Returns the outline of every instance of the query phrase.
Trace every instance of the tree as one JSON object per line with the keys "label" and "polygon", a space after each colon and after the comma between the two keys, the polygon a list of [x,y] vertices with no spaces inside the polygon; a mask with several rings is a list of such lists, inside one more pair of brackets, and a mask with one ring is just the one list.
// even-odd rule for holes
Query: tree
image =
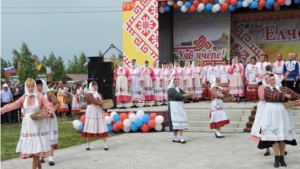
{"label": "tree", "polygon": [[58,56],[58,57],[55,64],[56,64],[55,70],[51,70],[54,72],[54,77],[53,77],[55,81],[64,80],[67,78],[66,75],[64,62],[61,56]]}
{"label": "tree", "polygon": [[[12,62],[15,69],[18,70],[18,63],[20,59],[20,55],[18,51],[15,49],[13,49],[12,53],[13,55]],[[24,43],[23,41],[22,43]]]}
{"label": "tree", "polygon": [[36,61],[32,56],[32,54],[29,49],[26,43],[22,42],[22,44],[20,54],[20,58],[18,63],[18,67],[17,74],[19,76],[19,80],[21,84],[24,84],[27,78],[31,78],[36,79],[36,78],[38,74],[37,72],[35,63]]}
{"label": "tree", "polygon": [[102,54],[102,51],[101,53],[100,49],[98,54],[101,58]]}
{"label": "tree", "polygon": [[87,70],[87,67],[83,66],[86,62],[87,61],[86,56],[86,55],[82,52],[79,58],[78,69],[78,73],[81,74],[85,74]]}
{"label": "tree", "polygon": [[4,68],[10,67],[9,66],[8,64],[7,61],[2,58],[1,59],[1,76],[2,78],[5,77],[5,73]]}

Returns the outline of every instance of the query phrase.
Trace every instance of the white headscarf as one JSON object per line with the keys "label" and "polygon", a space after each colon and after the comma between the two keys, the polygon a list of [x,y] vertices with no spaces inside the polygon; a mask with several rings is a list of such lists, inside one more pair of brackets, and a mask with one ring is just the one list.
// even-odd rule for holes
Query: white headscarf
{"label": "white headscarf", "polygon": [[169,63],[168,62],[167,69],[168,69],[173,69],[174,67],[172,62],[171,65],[172,63],[172,67],[171,68],[169,67]]}
{"label": "white headscarf", "polygon": [[215,77],[212,81],[211,88],[210,89],[214,88],[215,87],[219,88],[219,89],[223,90],[223,88],[217,85],[216,79]]}
{"label": "white headscarf", "polygon": [[175,69],[178,68],[180,68],[180,62],[179,61],[177,62],[179,63],[177,67],[175,63],[176,62],[176,60],[173,64]]}
{"label": "white headscarf", "polygon": [[[280,87],[282,87],[279,77],[277,74],[274,74],[275,80],[276,82],[274,87],[279,91],[280,91]],[[273,90],[273,87],[270,85],[269,85],[272,90]]]}
{"label": "white headscarf", "polygon": [[98,91],[95,91],[92,85],[93,82],[97,83],[96,84],[98,83],[94,81],[93,80],[92,83],[91,81],[89,85],[89,89],[88,93],[92,93],[95,99],[100,98],[101,99],[100,95],[99,95]]}
{"label": "white headscarf", "polygon": [[[38,92],[36,88],[36,83],[32,78],[28,78],[25,83],[24,87],[25,89],[25,95],[30,96],[32,95],[37,96]],[[34,89],[32,93],[29,93],[28,87],[27,87],[26,83],[29,79],[30,81],[30,79],[34,81]]]}
{"label": "white headscarf", "polygon": [[172,78],[168,86],[168,89],[173,88],[178,92],[180,93],[180,91],[178,87],[177,86],[176,89],[175,87],[173,83],[174,79],[175,79],[177,78]]}
{"label": "white headscarf", "polygon": [[190,62],[188,61],[184,62],[189,64],[186,66],[183,67],[185,68],[190,68]]}
{"label": "white headscarf", "polygon": [[264,85],[262,86],[266,86],[264,87],[268,86],[267,81],[266,83],[265,78],[263,78],[262,84]]}
{"label": "white headscarf", "polygon": [[[119,62],[119,67],[118,65],[119,70],[118,68],[118,72],[119,74],[120,70],[124,70],[124,63],[121,59]],[[123,66],[120,66],[120,62],[123,62]]]}
{"label": "white headscarf", "polygon": [[193,64],[197,61],[193,60],[192,63],[191,67],[194,68],[198,67],[198,65],[196,66]]}
{"label": "white headscarf", "polygon": [[43,84],[43,86],[42,93],[46,93],[46,92],[50,91],[50,90],[47,85],[45,81],[43,80],[41,80]]}
{"label": "white headscarf", "polygon": [[153,68],[159,68],[159,61],[153,61],[156,62],[156,66]]}

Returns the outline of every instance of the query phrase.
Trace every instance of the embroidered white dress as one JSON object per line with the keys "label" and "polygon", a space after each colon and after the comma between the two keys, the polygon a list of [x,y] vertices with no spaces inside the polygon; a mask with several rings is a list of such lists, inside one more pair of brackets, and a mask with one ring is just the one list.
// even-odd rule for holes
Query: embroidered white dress
{"label": "embroidered white dress", "polygon": [[154,68],[153,70],[155,77],[154,87],[154,91],[155,101],[161,101],[163,100],[163,96],[162,87],[160,85],[162,82],[162,70],[159,68]]}
{"label": "embroidered white dress", "polygon": [[141,101],[143,97],[142,92],[142,86],[140,84],[141,81],[143,81],[143,75],[142,70],[138,67],[132,67],[131,69],[130,67],[131,80],[132,78],[131,85],[132,97],[132,101]]}
{"label": "embroidered white dress", "polygon": [[192,68],[193,69],[194,83],[194,98],[202,98],[203,89],[202,88],[202,83],[201,79],[202,77],[202,73],[200,67],[197,66]]}
{"label": "embroidered white dress", "polygon": [[[51,118],[44,119],[47,121],[49,128],[50,133],[49,134],[51,147],[52,145],[55,148],[57,148],[58,144],[58,125],[56,115],[53,116],[55,117],[51,119]],[[44,96],[48,101],[47,93],[45,93]]]}
{"label": "embroidered white dress", "polygon": [[80,113],[81,108],[80,97],[81,92],[80,89],[77,89],[75,95],[72,91],[72,108],[71,110],[73,114],[77,114]]}

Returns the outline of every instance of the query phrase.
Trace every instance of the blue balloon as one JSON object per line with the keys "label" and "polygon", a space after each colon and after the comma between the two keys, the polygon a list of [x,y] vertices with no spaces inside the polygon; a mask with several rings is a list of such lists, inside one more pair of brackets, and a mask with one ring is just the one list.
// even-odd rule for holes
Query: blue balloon
{"label": "blue balloon", "polygon": [[141,127],[143,123],[141,119],[135,119],[137,120],[133,123],[138,127]]}
{"label": "blue balloon", "polygon": [[190,2],[186,2],[184,5],[188,8],[190,8],[191,4]]}
{"label": "blue balloon", "polygon": [[79,131],[82,132],[83,128],[83,124],[80,124],[79,127]]}
{"label": "blue balloon", "polygon": [[272,9],[273,7],[273,5],[268,5],[268,3],[265,7],[268,9]]}
{"label": "blue balloon", "polygon": [[116,113],[113,117],[113,121],[116,122],[118,122],[120,120],[120,116],[117,114]]}
{"label": "blue balloon", "polygon": [[217,5],[219,2],[219,0],[214,0],[214,1]]}
{"label": "blue balloon", "polygon": [[190,3],[193,4],[194,0],[189,0]]}
{"label": "blue balloon", "polygon": [[207,11],[211,10],[213,5],[210,3],[208,3],[205,7],[205,8]]}
{"label": "blue balloon", "polygon": [[238,1],[236,7],[237,9],[242,7],[242,1]]}
{"label": "blue balloon", "polygon": [[229,6],[229,10],[232,11],[236,10],[235,9],[235,6],[234,6],[230,4]]}
{"label": "blue balloon", "polygon": [[111,133],[113,132],[113,125],[111,124],[107,124],[108,132]]}
{"label": "blue balloon", "polygon": [[295,5],[296,4],[299,4],[300,2],[300,0],[294,0]]}
{"label": "blue balloon", "polygon": [[272,6],[274,4],[274,0],[267,0],[267,3],[266,4],[270,6]]}
{"label": "blue balloon", "polygon": [[136,130],[137,132],[138,128],[135,124],[136,123],[132,123],[130,127],[131,130],[135,132]]}
{"label": "blue balloon", "polygon": [[250,5],[253,9],[258,7],[258,3],[259,2],[255,1],[250,4]]}
{"label": "blue balloon", "polygon": [[170,10],[170,6],[166,5],[164,8],[165,12],[169,12]]}
{"label": "blue balloon", "polygon": [[144,114],[142,118],[142,120],[144,123],[148,123],[150,119],[150,116],[148,114]]}

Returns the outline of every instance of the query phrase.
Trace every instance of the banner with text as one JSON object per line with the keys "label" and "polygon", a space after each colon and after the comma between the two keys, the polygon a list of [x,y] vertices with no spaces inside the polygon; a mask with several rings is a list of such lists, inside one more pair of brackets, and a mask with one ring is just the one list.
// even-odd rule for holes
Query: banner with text
{"label": "banner with text", "polygon": [[277,58],[277,54],[280,53],[283,55],[283,59],[287,60],[288,53],[300,53],[300,10],[287,10],[285,11],[263,12],[253,13],[237,14],[231,15],[231,46],[230,55],[232,56],[239,55],[244,64],[248,63],[253,56],[258,58],[260,54],[267,54],[269,58],[268,62],[274,62]]}
{"label": "banner with text", "polygon": [[224,12],[226,13],[220,12],[216,13],[208,12],[200,12],[190,13],[174,12],[174,52],[178,57],[179,60],[204,60],[207,64],[213,59],[219,62],[224,58],[229,58],[230,52],[230,11]]}

